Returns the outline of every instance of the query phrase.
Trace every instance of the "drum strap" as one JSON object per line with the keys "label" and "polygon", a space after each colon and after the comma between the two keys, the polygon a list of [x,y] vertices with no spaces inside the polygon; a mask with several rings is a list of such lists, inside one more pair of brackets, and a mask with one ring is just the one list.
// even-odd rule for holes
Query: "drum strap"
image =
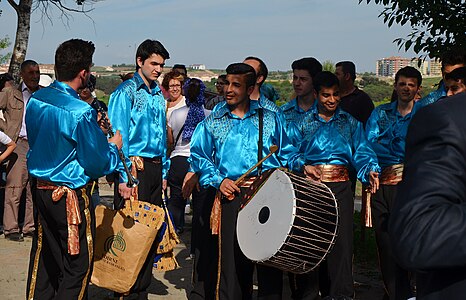
{"label": "drum strap", "polygon": [[[261,108],[258,109],[259,125],[259,130],[258,149],[258,160],[259,162],[262,158],[263,144],[263,109]],[[258,167],[258,175],[260,176],[262,172],[262,165],[261,163]]]}

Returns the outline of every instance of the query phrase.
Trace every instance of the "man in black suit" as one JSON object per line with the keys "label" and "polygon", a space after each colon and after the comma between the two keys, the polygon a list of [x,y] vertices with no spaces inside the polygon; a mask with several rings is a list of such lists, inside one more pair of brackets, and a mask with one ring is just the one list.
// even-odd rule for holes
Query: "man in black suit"
{"label": "man in black suit", "polygon": [[466,92],[454,96],[443,99],[420,110],[414,117],[409,127],[406,146],[406,161],[403,180],[400,185],[393,212],[390,220],[389,231],[395,254],[402,266],[417,273],[417,299],[464,299],[466,294],[466,117]]}

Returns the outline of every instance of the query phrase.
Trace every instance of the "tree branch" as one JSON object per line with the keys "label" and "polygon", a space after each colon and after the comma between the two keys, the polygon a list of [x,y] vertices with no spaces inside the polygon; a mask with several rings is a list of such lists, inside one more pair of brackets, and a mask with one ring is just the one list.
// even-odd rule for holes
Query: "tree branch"
{"label": "tree branch", "polygon": [[17,12],[18,12],[19,8],[19,4],[18,4],[13,0],[7,0],[7,1],[13,9]]}

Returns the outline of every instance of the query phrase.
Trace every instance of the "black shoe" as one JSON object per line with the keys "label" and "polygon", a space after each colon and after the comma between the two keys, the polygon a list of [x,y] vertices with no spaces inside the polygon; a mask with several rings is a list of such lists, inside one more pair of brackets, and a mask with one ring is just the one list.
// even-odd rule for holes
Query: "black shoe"
{"label": "black shoe", "polygon": [[21,233],[13,233],[9,234],[5,234],[5,238],[11,241],[21,242],[25,240],[24,239]]}
{"label": "black shoe", "polygon": [[23,233],[23,237],[26,238],[33,238],[34,234],[34,231],[30,231],[32,232]]}

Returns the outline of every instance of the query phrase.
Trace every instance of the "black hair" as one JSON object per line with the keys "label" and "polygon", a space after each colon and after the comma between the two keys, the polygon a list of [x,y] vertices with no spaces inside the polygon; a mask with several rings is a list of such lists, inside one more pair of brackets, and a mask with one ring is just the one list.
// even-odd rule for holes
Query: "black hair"
{"label": "black hair", "polygon": [[401,75],[407,78],[416,78],[417,80],[418,86],[421,86],[422,82],[422,76],[420,72],[416,68],[409,66],[402,68],[395,74],[395,84],[397,83]]}
{"label": "black hair", "polygon": [[36,61],[32,60],[26,60],[21,63],[20,70],[23,71],[26,67],[33,66],[38,66],[38,63]]}
{"label": "black hair", "polygon": [[339,87],[339,81],[335,74],[331,72],[327,71],[323,71],[317,74],[316,74],[314,78],[313,79],[313,85],[316,92],[319,93],[323,86],[324,87],[329,88],[335,86]]}
{"label": "black hair", "polygon": [[201,84],[202,84],[201,80],[200,80],[196,78],[191,78],[187,84],[183,86],[183,90],[185,94],[186,100],[190,101],[191,102],[195,102],[200,94],[201,90]]}
{"label": "black hair", "polygon": [[71,81],[77,76],[80,71],[85,70],[89,71],[92,64],[92,57],[96,48],[92,42],[79,39],[71,39],[60,44],[57,49],[55,55],[55,67],[57,79],[60,81]]}
{"label": "black hair", "polygon": [[454,65],[461,64],[466,65],[466,51],[463,49],[451,49],[451,50],[444,52],[441,57],[442,71],[446,68],[444,67],[448,65],[452,66]]}
{"label": "black hair", "polygon": [[338,62],[335,66],[337,67],[341,67],[343,72],[346,74],[347,73],[349,73],[352,80],[354,82],[356,78],[356,68],[354,63],[350,61],[340,61],[342,62]]}
{"label": "black hair", "polygon": [[455,69],[451,72],[445,75],[445,79],[448,80],[452,80],[457,81],[462,80],[465,84],[466,82],[466,67],[461,67]]}
{"label": "black hair", "polygon": [[185,65],[183,64],[175,64],[172,68],[172,70],[176,69],[180,69],[184,70],[185,74],[187,74],[187,70]]}
{"label": "black hair", "polygon": [[136,53],[136,70],[140,69],[139,68],[138,63],[138,59],[139,57],[143,63],[146,59],[148,59],[152,54],[156,54],[159,55],[165,60],[170,58],[168,52],[165,48],[159,41],[147,39],[147,40],[143,41],[138,47]]}
{"label": "black hair", "polygon": [[307,58],[302,58],[294,61],[291,66],[293,71],[294,70],[307,70],[310,75],[312,79],[320,72],[322,72],[322,65],[318,60],[313,57],[305,57]]}
{"label": "black hair", "polygon": [[257,75],[256,73],[256,77],[258,77],[261,75],[262,75],[264,79],[263,80],[260,84],[261,86],[266,79],[268,75],[268,69],[264,62],[264,61],[257,57],[252,56],[249,56],[243,60],[254,60],[258,62],[259,62],[259,71]]}
{"label": "black hair", "polygon": [[0,92],[4,88],[7,81],[14,81],[14,79],[12,75],[8,73],[3,73],[5,74],[0,74]]}
{"label": "black hair", "polygon": [[222,74],[218,76],[217,80],[220,80],[218,79],[225,81],[226,81],[226,74]]}
{"label": "black hair", "polygon": [[247,64],[243,63],[233,63],[228,66],[226,70],[227,75],[245,75],[247,88],[252,87],[250,86],[255,86],[256,79],[256,75],[255,71],[253,67]]}

